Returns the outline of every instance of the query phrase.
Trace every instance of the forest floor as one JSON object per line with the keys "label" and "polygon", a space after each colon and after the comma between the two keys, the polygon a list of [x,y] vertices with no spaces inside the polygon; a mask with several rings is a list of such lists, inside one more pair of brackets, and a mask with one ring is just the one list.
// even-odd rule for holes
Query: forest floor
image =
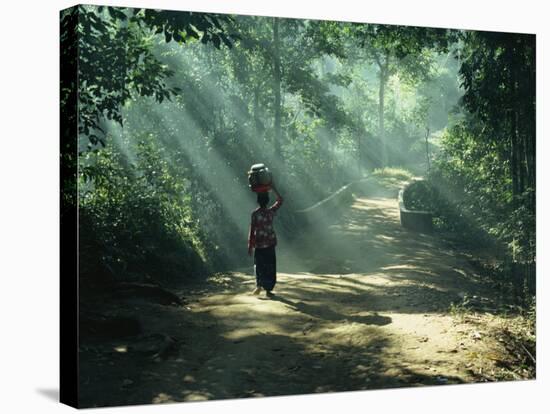
{"label": "forest floor", "polygon": [[[138,339],[90,341],[81,347],[81,403],[85,407],[284,395],[477,382],[527,378],[514,369],[505,333],[512,317],[497,311],[495,291],[482,281],[466,255],[435,235],[412,233],[400,227],[396,198],[399,182],[373,182],[364,185],[338,220],[316,234],[304,234],[290,246],[281,240],[278,247],[278,280],[273,298],[251,295],[255,282],[252,267],[231,273],[214,275],[206,282],[177,293],[184,297],[183,305],[171,307],[136,298],[126,303],[128,312],[139,319],[144,332]],[[466,310],[462,305],[466,302],[473,306]]]}

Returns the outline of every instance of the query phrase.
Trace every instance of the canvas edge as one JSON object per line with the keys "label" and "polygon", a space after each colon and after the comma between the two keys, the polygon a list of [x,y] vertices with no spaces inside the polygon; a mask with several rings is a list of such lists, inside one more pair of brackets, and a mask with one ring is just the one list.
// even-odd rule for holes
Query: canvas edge
{"label": "canvas edge", "polygon": [[60,402],[75,408],[79,408],[79,375],[78,352],[79,339],[78,320],[79,298],[78,281],[79,277],[78,266],[78,196],[77,188],[78,150],[77,144],[78,136],[77,98],[78,82],[78,72],[77,68],[78,48],[76,26],[78,22],[78,5],[59,11],[60,25],[60,140],[60,303],[60,350],[59,370]]}

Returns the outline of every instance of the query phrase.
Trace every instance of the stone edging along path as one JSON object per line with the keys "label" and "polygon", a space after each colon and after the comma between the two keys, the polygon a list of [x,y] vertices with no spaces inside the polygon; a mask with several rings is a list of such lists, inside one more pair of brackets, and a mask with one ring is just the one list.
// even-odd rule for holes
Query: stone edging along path
{"label": "stone edging along path", "polygon": [[405,207],[403,199],[404,193],[411,185],[422,180],[415,179],[405,184],[400,190],[398,196],[398,202],[400,221],[402,226],[407,229],[424,233],[431,233],[433,230],[433,213],[429,211],[419,211],[410,210]]}

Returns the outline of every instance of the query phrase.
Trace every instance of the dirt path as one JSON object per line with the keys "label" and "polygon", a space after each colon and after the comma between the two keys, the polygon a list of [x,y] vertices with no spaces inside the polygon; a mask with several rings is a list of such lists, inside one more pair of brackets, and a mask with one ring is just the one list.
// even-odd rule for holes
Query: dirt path
{"label": "dirt path", "polygon": [[386,191],[366,191],[358,196],[339,222],[331,225],[322,235],[306,236],[290,249],[281,242],[278,251],[278,281],[273,299],[251,296],[255,281],[250,271],[234,273],[217,279],[219,283],[189,298],[185,306],[178,308],[142,303],[136,305],[140,313],[149,315],[148,326],[178,338],[177,355],[142,364],[138,369],[133,368],[134,361],[119,353],[114,366],[127,368],[110,374],[108,362],[103,376],[85,384],[90,400],[101,392],[94,383],[103,384],[107,381],[118,386],[119,396],[110,392],[110,399],[98,404],[165,402],[371,389],[405,386],[446,384],[479,381],[482,372],[491,369],[491,356],[499,353],[500,345],[488,332],[486,321],[478,327],[474,321],[464,321],[450,313],[451,304],[460,302],[465,295],[475,296],[480,300],[490,300],[491,293],[477,282],[467,260],[435,237],[408,232],[400,227],[394,188]]}

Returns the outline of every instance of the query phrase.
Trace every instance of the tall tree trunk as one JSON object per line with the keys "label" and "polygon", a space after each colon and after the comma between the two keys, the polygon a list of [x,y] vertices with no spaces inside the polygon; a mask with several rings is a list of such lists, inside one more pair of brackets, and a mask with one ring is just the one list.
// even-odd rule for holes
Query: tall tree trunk
{"label": "tall tree trunk", "polygon": [[256,131],[258,134],[262,134],[264,129],[261,121],[259,112],[260,110],[259,105],[260,107],[259,102],[260,86],[256,85],[254,89],[253,115],[254,119],[255,127]]}
{"label": "tall tree trunk", "polygon": [[358,175],[361,176],[362,168],[362,163],[363,159],[362,154],[363,151],[362,146],[362,137],[361,133],[358,129],[356,132],[357,136],[357,153],[358,151],[357,158],[357,163]]}
{"label": "tall tree trunk", "polygon": [[276,158],[281,158],[281,139],[282,135],[281,124],[281,72],[280,49],[279,24],[279,18],[273,18],[273,61],[274,97],[274,153]]}
{"label": "tall tree trunk", "polygon": [[512,82],[512,88],[513,104],[512,108],[513,124],[513,130],[512,132],[515,139],[516,148],[517,180],[517,194],[520,195],[525,191],[526,170],[527,166],[525,162],[525,144],[524,139],[525,135],[525,131],[522,127],[523,123],[522,112],[522,97],[520,92],[518,74],[518,64],[516,56],[518,52],[515,48],[513,50],[511,70]]}
{"label": "tall tree trunk", "polygon": [[378,107],[379,127],[379,135],[381,147],[381,159],[380,159],[382,167],[388,166],[388,158],[387,145],[385,137],[384,112],[385,95],[385,91],[386,83],[388,78],[389,62],[389,56],[390,55],[386,54],[383,62],[378,61],[379,71],[379,103]]}
{"label": "tall tree trunk", "polygon": [[518,150],[517,160],[518,164],[518,194],[522,194],[525,190],[525,179],[527,167],[527,163],[525,161],[525,145],[524,140],[525,134],[519,129],[520,121],[519,107],[515,113],[516,119],[516,125],[518,125],[518,131],[516,131],[517,142]]}
{"label": "tall tree trunk", "polygon": [[[512,182],[512,193],[514,198],[519,194],[518,165],[518,160],[517,127],[516,123],[517,121],[516,114],[512,111],[510,114],[510,138],[511,142],[510,147],[510,170]],[[514,200],[514,208],[516,207],[516,203]]]}
{"label": "tall tree trunk", "polygon": [[[524,93],[525,104],[521,106],[525,108],[525,113],[523,117],[523,127],[526,137],[525,154],[527,169],[527,186],[533,190],[531,196],[529,206],[530,210],[535,214],[536,206],[535,194],[536,184],[536,177],[535,172],[536,166],[535,162],[536,150],[536,105],[535,101],[536,91],[536,74],[534,69],[528,69],[526,93]],[[536,62],[536,54],[534,41],[531,45],[532,61]],[[526,59],[530,59],[530,54],[528,51]]]}
{"label": "tall tree trunk", "polygon": [[430,167],[431,169],[430,163],[429,144],[429,138],[430,130],[429,126],[426,126],[425,145],[426,154],[427,170],[428,174],[430,171]]}
{"label": "tall tree trunk", "polygon": [[507,51],[508,55],[508,74],[507,79],[510,92],[511,105],[508,109],[509,113],[510,129],[510,169],[512,184],[512,192],[513,198],[512,205],[515,210],[517,207],[517,203],[516,198],[519,193],[519,187],[518,148],[517,111],[517,106],[515,102],[516,97],[516,79],[514,67],[513,54],[512,50],[510,47]]}

